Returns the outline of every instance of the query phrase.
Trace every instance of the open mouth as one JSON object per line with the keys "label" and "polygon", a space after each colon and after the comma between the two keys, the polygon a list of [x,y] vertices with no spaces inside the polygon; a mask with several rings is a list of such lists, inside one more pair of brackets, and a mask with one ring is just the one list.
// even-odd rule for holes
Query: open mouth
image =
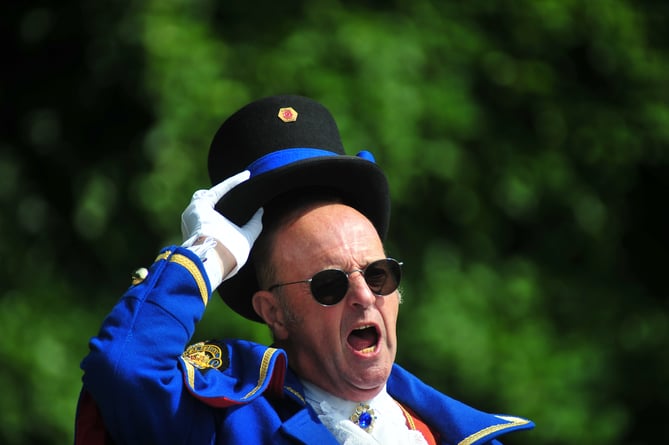
{"label": "open mouth", "polygon": [[368,326],[364,326],[354,329],[349,335],[347,340],[349,345],[355,350],[362,353],[370,353],[374,351],[379,340],[379,335],[375,326],[369,324]]}

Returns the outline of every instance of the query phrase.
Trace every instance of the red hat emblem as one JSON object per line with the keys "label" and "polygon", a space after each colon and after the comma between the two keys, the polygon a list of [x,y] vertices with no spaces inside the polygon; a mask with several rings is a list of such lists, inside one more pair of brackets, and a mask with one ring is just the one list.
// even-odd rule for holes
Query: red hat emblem
{"label": "red hat emblem", "polygon": [[278,116],[283,122],[294,122],[297,120],[298,114],[292,107],[284,107],[279,109]]}

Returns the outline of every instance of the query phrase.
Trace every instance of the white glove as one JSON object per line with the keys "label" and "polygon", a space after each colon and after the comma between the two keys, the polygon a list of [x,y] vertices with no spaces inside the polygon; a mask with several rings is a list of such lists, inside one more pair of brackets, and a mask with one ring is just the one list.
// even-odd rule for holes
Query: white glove
{"label": "white glove", "polygon": [[224,195],[236,186],[247,180],[251,173],[247,170],[230,177],[208,190],[199,190],[195,192],[190,203],[182,214],[182,221],[181,228],[184,241],[183,247],[191,247],[196,240],[203,237],[213,238],[224,246],[234,257],[237,265],[230,271],[226,272],[222,280],[228,279],[235,275],[242,266],[246,263],[252,246],[262,231],[262,220],[263,208],[259,209],[247,223],[240,228],[215,210],[215,205]]}

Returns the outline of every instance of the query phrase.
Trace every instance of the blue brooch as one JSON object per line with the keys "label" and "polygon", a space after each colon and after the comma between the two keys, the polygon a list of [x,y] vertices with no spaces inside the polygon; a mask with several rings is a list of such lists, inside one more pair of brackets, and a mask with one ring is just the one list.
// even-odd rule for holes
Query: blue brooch
{"label": "blue brooch", "polygon": [[356,408],[354,412],[350,417],[350,420],[364,430],[369,433],[372,431],[376,417],[374,410],[370,408],[367,404],[360,403]]}

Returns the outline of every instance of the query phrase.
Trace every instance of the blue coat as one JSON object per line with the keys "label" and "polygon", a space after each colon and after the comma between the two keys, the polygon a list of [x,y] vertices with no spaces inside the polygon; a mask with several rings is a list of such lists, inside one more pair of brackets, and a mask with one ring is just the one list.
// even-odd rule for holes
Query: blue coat
{"label": "blue coat", "polygon": [[[303,389],[298,379],[288,366],[285,351],[242,340],[218,341],[194,344],[184,351],[184,347],[190,339],[211,295],[209,283],[199,258],[187,249],[172,247],[162,251],[145,279],[128,290],[105,320],[98,335],[90,341],[90,352],[82,363],[84,383],[77,412],[75,444],[171,444],[337,444],[335,440],[305,401]],[[389,394],[430,426],[440,444],[498,444],[497,437],[511,431],[533,428],[533,422],[517,417],[492,415],[474,409],[436,391],[399,366],[394,365],[387,384]]]}

